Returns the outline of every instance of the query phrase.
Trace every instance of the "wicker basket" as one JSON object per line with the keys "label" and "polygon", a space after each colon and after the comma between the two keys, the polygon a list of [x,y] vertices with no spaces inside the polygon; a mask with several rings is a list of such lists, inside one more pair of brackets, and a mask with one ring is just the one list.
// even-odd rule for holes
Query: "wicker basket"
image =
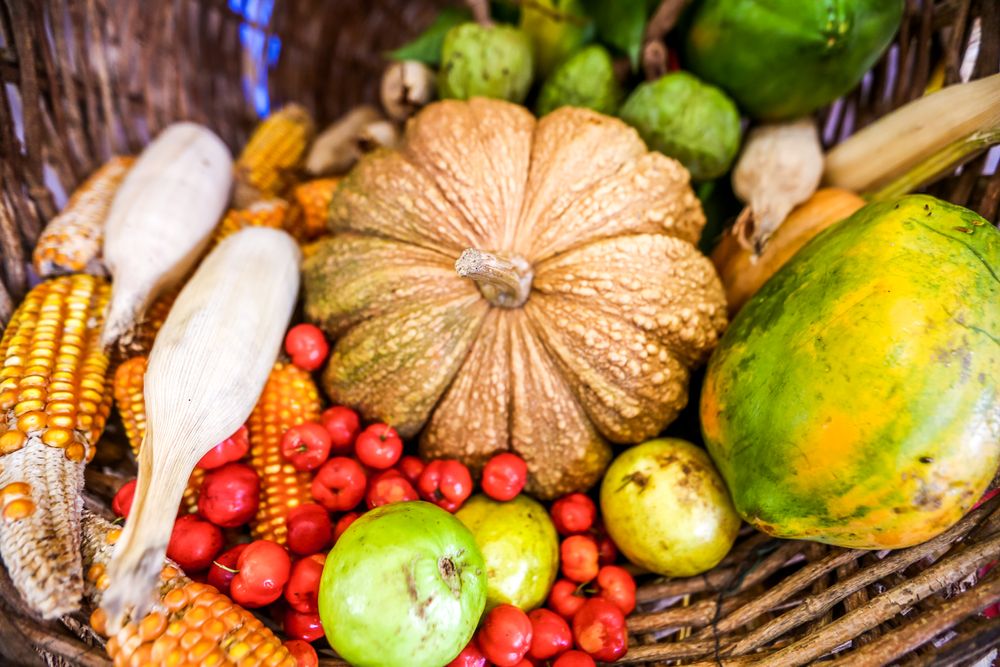
{"label": "wicker basket", "polygon": [[[277,0],[268,25],[250,24],[237,11],[247,0],[2,0],[0,79],[0,180],[0,323],[4,323],[31,281],[25,262],[41,228],[56,212],[66,192],[113,153],[135,152],[165,124],[183,117],[205,123],[237,147],[256,118],[243,78],[262,67],[248,52],[245,32],[281,39],[280,57],[267,74],[272,104],[301,101],[324,123],[358,103],[374,99],[385,52],[428,23],[441,3],[400,0]],[[1000,496],[972,512],[948,532],[924,544],[895,552],[868,552],[771,539],[748,530],[720,566],[702,576],[672,580],[640,578],[639,609],[628,621],[634,643],[624,663],[722,665],[800,665],[820,660],[853,665],[973,664],[1000,645],[1000,622],[978,613],[1000,596],[1000,568],[985,574],[986,566],[1000,557]],[[824,140],[830,144],[920,94],[936,76],[948,84],[1000,70],[1000,2],[996,0],[907,0],[907,10],[896,43],[858,89],[823,113]],[[0,567],[0,665],[109,665],[108,658],[82,616],[44,623],[29,616]],[[971,208],[996,222],[1000,200],[1000,172],[985,154],[928,189],[936,195]],[[105,504],[122,472],[89,470],[87,504]],[[342,664],[325,653],[323,664]]]}

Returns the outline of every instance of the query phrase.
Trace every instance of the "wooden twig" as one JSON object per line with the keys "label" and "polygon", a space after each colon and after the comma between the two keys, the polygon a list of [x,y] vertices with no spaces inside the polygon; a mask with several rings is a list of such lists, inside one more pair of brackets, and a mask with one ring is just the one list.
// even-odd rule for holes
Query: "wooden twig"
{"label": "wooden twig", "polygon": [[802,605],[753,631],[737,643],[727,655],[743,655],[763,646],[792,629],[823,614],[834,605],[852,593],[890,574],[905,568],[941,547],[954,541],[965,535],[988,516],[997,506],[997,497],[969,514],[957,524],[937,537],[922,544],[895,552],[881,561],[861,570],[851,578],[838,582],[822,593],[806,599]]}
{"label": "wooden twig", "polygon": [[985,565],[1000,555],[1000,535],[997,535],[936,564],[909,581],[896,587],[874,599],[866,606],[855,610],[790,646],[779,651],[768,658],[768,667],[796,667],[807,664],[861,633],[874,627],[941,589],[962,579],[970,572]]}
{"label": "wooden twig", "polygon": [[847,563],[854,563],[865,552],[861,550],[839,550],[829,554],[825,558],[805,566],[733,613],[728,615],[716,624],[699,632],[694,638],[707,638],[715,633],[724,634],[745,626],[751,621],[779,604],[830,571]]}
{"label": "wooden twig", "polygon": [[637,602],[643,602],[692,593],[724,590],[742,574],[746,575],[737,588],[730,592],[737,592],[761,581],[781,568],[803,548],[802,542],[783,542],[773,552],[750,569],[732,567],[712,570],[702,575],[683,579],[677,579],[659,583],[648,584],[637,589]]}
{"label": "wooden twig", "polygon": [[925,644],[971,615],[977,613],[1000,597],[1000,577],[993,577],[989,580],[981,583],[965,593],[945,601],[939,601],[923,611],[916,619],[894,632],[885,635],[877,641],[869,644],[831,663],[838,666],[876,667],[890,663],[921,645]]}

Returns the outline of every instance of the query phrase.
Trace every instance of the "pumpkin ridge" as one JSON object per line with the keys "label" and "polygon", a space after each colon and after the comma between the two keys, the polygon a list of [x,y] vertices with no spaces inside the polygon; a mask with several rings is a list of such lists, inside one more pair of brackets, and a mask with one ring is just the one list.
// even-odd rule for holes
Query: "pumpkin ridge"
{"label": "pumpkin ridge", "polygon": [[[407,129],[407,136],[399,149],[405,160],[419,170],[433,182],[437,189],[459,215],[462,222],[483,232],[484,246],[506,249],[506,239],[513,236],[509,228],[515,227],[523,210],[527,178],[530,171],[531,153],[537,121],[533,115],[522,106],[502,101],[483,98],[473,98],[468,101],[442,100],[430,105],[418,116],[411,120],[415,130]],[[420,141],[420,124],[433,126],[439,117],[460,114],[467,120],[451,119],[447,127],[463,125],[476,129],[469,132],[465,139],[474,138],[475,147],[462,152],[467,159],[459,165],[446,164],[437,152],[428,150],[426,145]],[[506,181],[513,186],[513,191],[501,187],[502,179],[491,183],[483,176],[502,174],[509,177],[509,170],[499,169],[498,155],[506,154],[513,162],[517,147],[516,122],[504,123],[505,137],[498,142],[504,149],[494,154],[494,147],[483,140],[489,136],[483,128],[491,128],[497,121],[489,116],[500,110],[514,113],[505,120],[512,120],[515,115],[532,124],[526,142],[525,164],[521,175]],[[478,178],[466,178],[470,156],[480,156],[489,167],[488,174],[480,174]],[[441,186],[441,178],[465,184],[469,189],[464,198],[458,188],[451,193]],[[492,215],[491,203],[499,203],[510,219]],[[436,148],[448,144],[449,135],[438,137],[430,144]],[[488,196],[486,192],[496,192],[495,201]]]}

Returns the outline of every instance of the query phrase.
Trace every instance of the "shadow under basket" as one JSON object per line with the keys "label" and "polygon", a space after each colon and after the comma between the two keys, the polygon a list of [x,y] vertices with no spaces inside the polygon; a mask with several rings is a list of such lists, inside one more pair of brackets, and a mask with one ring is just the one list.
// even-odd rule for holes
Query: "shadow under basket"
{"label": "shadow under basket", "polygon": [[[0,103],[0,322],[5,322],[29,285],[28,258],[41,229],[55,214],[62,197],[112,154],[135,153],[167,123],[188,118],[209,126],[234,148],[241,145],[256,120],[253,88],[261,79],[274,108],[295,100],[311,110],[321,126],[361,102],[375,102],[385,54],[430,23],[442,3],[401,0],[277,0],[266,25],[252,23],[232,9],[247,3],[218,0],[1,0],[0,17],[2,48]],[[627,621],[633,643],[622,664],[746,665],[793,666],[819,661],[841,665],[986,665],[1000,643],[1000,621],[981,612],[1000,597],[1000,569],[988,569],[1000,556],[1000,496],[975,509],[949,531],[924,544],[890,553],[850,550],[806,542],[775,540],[746,528],[725,561],[701,576],[668,580],[639,574],[638,609]],[[1000,3],[995,0],[909,0],[895,43],[857,89],[819,114],[825,144],[832,145],[896,107],[920,96],[933,80],[947,85],[996,73],[1000,67]],[[110,665],[110,661],[83,614],[46,623],[30,616],[0,567],[0,665]],[[1000,202],[1000,174],[986,153],[926,188],[932,194],[977,211],[995,223]],[[114,471],[89,470],[86,505],[104,513],[119,478]],[[249,34],[265,44],[280,42],[280,56],[269,68],[251,54]],[[342,664],[328,651],[320,651],[321,664]]]}

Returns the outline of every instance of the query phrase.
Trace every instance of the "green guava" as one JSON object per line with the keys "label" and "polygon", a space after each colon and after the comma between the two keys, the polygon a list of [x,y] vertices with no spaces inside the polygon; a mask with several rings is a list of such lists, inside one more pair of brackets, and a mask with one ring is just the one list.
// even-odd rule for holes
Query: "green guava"
{"label": "green guava", "polygon": [[687,168],[694,180],[711,180],[727,172],[739,150],[741,135],[740,117],[736,105],[723,91],[685,72],[673,72],[653,81],[640,84],[625,101],[618,115],[637,130],[649,147],[677,160]]}
{"label": "green guava", "polygon": [[501,99],[517,103],[523,102],[531,86],[533,78],[533,54],[530,40],[524,32],[512,26],[500,24],[485,26],[470,22],[461,24],[448,31],[443,42],[440,70],[438,76],[438,94],[440,98],[468,99],[476,96]]}
{"label": "green guava", "polygon": [[559,65],[542,86],[536,105],[536,111],[540,117],[562,106],[572,106],[588,108],[606,114],[613,114],[617,111],[622,95],[622,89],[615,75],[612,57],[605,47],[592,45],[581,50]]}
{"label": "green guava", "polygon": [[533,44],[536,64],[538,72],[541,76],[548,76],[555,67],[576,51],[593,36],[594,29],[593,22],[587,17],[581,0],[533,0],[522,4],[520,18],[520,27],[530,38]]}
{"label": "green guava", "polygon": [[356,520],[336,543],[326,559],[318,596],[319,611],[325,634],[335,652],[356,667],[439,667],[454,659],[472,637],[485,607],[486,597],[486,566],[472,533],[451,514],[430,503],[416,501],[390,504],[373,509]]}
{"label": "green guava", "polygon": [[474,496],[455,514],[472,532],[485,560],[487,575],[487,611],[499,604],[511,604],[525,610],[531,610],[544,602],[558,572],[559,562],[559,543],[557,533],[545,508],[536,501],[522,494],[508,502],[498,502],[482,495]]}
{"label": "green guava", "polygon": [[704,450],[686,441],[675,439],[657,439],[627,449],[612,462],[605,475],[600,492],[601,509],[607,531],[622,553],[632,562],[664,576],[680,577],[696,575],[712,568],[728,553],[734,542],[741,523],[722,479]]}

